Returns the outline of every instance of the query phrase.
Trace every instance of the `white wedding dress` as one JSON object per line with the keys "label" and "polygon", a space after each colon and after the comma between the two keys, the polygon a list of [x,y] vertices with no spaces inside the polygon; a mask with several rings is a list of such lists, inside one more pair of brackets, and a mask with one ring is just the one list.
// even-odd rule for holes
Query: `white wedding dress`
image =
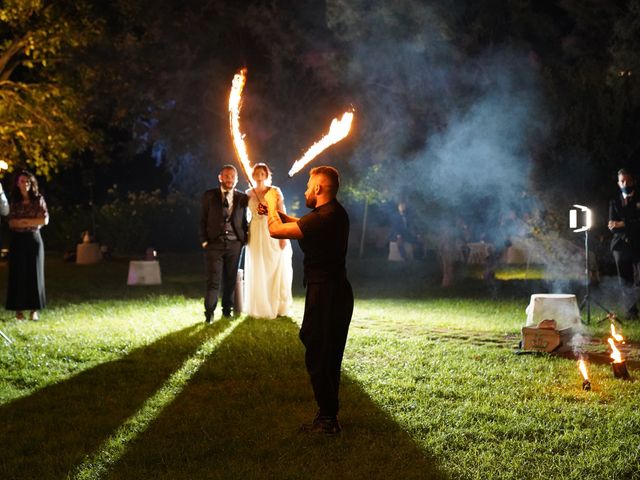
{"label": "white wedding dress", "polygon": [[[244,276],[244,313],[250,316],[273,319],[279,316],[289,315],[292,299],[291,289],[293,276],[292,261],[292,248],[289,240],[285,240],[286,244],[284,250],[280,245],[280,240],[271,238],[268,231],[267,216],[257,214],[258,200],[254,191],[249,189],[249,208],[251,216],[249,226],[249,239],[245,251]],[[276,187],[269,187],[278,191],[279,205],[283,205],[283,197],[281,191]]]}

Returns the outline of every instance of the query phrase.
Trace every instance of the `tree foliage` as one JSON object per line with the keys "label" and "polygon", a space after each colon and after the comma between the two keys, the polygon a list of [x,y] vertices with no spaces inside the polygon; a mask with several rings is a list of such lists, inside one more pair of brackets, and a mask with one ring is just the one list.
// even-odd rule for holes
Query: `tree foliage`
{"label": "tree foliage", "polygon": [[87,126],[84,108],[82,69],[75,70],[71,60],[77,51],[88,44],[100,30],[100,22],[92,18],[86,4],[81,1],[5,0],[0,11],[0,157],[8,162],[10,170],[22,167],[29,167],[39,174],[49,177],[57,169],[71,161],[73,153],[91,146],[94,139]]}
{"label": "tree foliage", "polygon": [[[533,106],[547,108],[547,120],[521,126],[527,136],[518,155],[531,157],[534,184],[543,193],[574,195],[572,189],[605,192],[599,185],[603,174],[622,164],[630,165],[640,151],[637,135],[640,101],[638,62],[640,0],[616,2],[565,0],[553,3],[522,0],[472,2],[399,0],[395,2],[354,0],[300,1],[151,0],[98,2],[62,0],[5,0],[0,8],[0,159],[8,160],[12,168],[26,165],[47,177],[76,158],[87,170],[95,167],[96,160],[118,158],[119,165],[150,151],[158,166],[170,171],[176,188],[193,192],[203,190],[214,176],[214,165],[234,161],[228,130],[226,103],[232,76],[243,65],[249,68],[242,122],[252,159],[270,162],[279,176],[347,105],[354,104],[357,114],[350,148],[331,152],[350,157],[344,166],[348,186],[354,197],[374,201],[403,192],[425,196],[424,184],[414,183],[424,172],[411,170],[419,154],[433,167],[433,145],[444,142],[451,126],[476,112],[478,103],[505,86],[514,94],[510,114],[516,111],[530,80],[537,82],[539,97],[530,99]],[[385,171],[409,172],[385,183]],[[554,180],[570,174],[576,180],[568,187]],[[517,73],[509,79],[501,73],[508,67]]]}

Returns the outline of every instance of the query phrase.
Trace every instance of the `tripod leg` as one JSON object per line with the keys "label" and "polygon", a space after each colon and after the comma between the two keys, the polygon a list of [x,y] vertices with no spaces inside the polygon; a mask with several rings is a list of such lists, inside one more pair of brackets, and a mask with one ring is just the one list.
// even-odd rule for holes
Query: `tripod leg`
{"label": "tripod leg", "polygon": [[13,343],[13,339],[12,341],[1,329],[0,332],[0,336],[4,337],[3,338],[9,345]]}
{"label": "tripod leg", "polygon": [[588,302],[588,297],[585,295],[581,301],[579,305],[579,310],[582,310],[586,304],[587,300]]}

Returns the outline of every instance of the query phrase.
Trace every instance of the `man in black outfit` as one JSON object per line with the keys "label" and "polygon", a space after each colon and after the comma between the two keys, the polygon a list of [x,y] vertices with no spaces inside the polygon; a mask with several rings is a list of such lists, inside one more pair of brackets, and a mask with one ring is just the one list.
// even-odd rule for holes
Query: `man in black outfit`
{"label": "man in black outfit", "polygon": [[392,216],[391,227],[391,232],[389,238],[389,242],[396,242],[400,257],[404,260],[413,260],[416,243],[416,237],[412,220],[405,201],[399,201],[397,205],[397,213]]}
{"label": "man in black outfit", "polygon": [[625,298],[628,317],[634,319],[638,318],[638,293],[637,288],[640,283],[640,197],[635,188],[635,180],[629,171],[621,168],[618,172],[618,185],[621,193],[611,200],[609,208],[609,218],[608,227],[613,233],[610,247],[614,257],[620,282],[623,289],[623,293]]}
{"label": "man in black outfit", "polygon": [[341,365],[353,309],[353,293],[346,275],[346,259],[349,230],[349,219],[347,213],[335,197],[339,188],[339,172],[332,167],[325,166],[312,169],[305,194],[306,206],[314,210],[299,219],[277,211],[277,197],[272,189],[265,196],[268,211],[260,210],[263,214],[268,213],[269,232],[273,238],[297,239],[304,254],[304,284],[306,288],[305,311],[299,336],[306,349],[305,362],[319,410],[312,423],[303,425],[301,431],[328,434],[338,434],[342,430],[337,418],[339,407],[338,399]]}
{"label": "man in black outfit", "polygon": [[227,317],[231,316],[231,312],[234,301],[234,293],[241,250],[248,238],[248,228],[246,211],[248,203],[247,195],[234,189],[237,183],[237,170],[231,165],[224,165],[218,176],[220,187],[209,190],[204,193],[202,199],[202,211],[200,225],[201,244],[205,255],[206,287],[204,302],[205,308],[205,322],[210,323],[217,305],[221,282],[222,284],[222,314]]}

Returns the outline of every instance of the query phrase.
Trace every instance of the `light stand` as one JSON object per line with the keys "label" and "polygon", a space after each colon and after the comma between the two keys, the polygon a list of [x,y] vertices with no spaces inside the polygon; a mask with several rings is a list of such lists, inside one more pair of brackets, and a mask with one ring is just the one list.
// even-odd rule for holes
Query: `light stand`
{"label": "light stand", "polygon": [[[580,205],[572,205],[576,208],[569,211],[570,217],[570,228],[572,228],[574,233],[579,233],[584,232],[585,266],[585,277],[584,281],[585,289],[585,294],[579,306],[581,312],[586,306],[586,320],[585,324],[591,324],[591,300],[609,315],[600,321],[601,322],[616,315],[596,300],[591,298],[590,291],[589,249],[589,231],[592,226],[592,212],[590,208]],[[582,226],[578,227],[578,210],[582,213],[583,219]]]}

